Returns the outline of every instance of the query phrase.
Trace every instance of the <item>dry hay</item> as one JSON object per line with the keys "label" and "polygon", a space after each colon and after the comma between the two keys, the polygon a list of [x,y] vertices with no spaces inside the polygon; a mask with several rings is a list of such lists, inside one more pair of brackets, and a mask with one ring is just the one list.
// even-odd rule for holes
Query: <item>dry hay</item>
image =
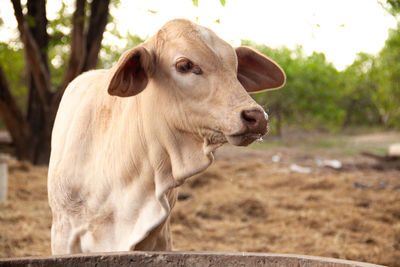
{"label": "dry hay", "polygon": [[25,162],[9,161],[8,201],[0,204],[0,257],[8,257],[38,255],[46,255],[50,254],[49,242],[50,238],[51,215],[47,200],[47,168],[43,167],[35,167]]}
{"label": "dry hay", "polygon": [[[324,168],[313,168],[312,174],[291,173],[288,167],[291,162],[303,159],[310,162],[310,156],[284,154],[286,161],[279,163],[270,162],[273,151],[229,150],[217,155],[216,161],[207,171],[188,180],[179,190],[184,198],[176,204],[171,218],[174,248],[178,250],[217,251],[238,251],[303,254],[347,259],[396,266],[400,266],[400,171],[381,171],[357,165],[348,165],[340,171]],[[8,257],[50,254],[50,236],[51,214],[47,203],[46,184],[47,169],[34,167],[26,163],[11,162],[9,173],[9,202],[0,204],[0,257]]]}

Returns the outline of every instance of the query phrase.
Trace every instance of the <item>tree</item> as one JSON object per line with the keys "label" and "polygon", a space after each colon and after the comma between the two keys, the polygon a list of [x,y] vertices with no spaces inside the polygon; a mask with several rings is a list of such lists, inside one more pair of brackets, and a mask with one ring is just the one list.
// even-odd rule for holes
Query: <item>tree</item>
{"label": "tree", "polygon": [[396,15],[400,13],[400,0],[387,0],[387,2],[389,5],[391,9],[390,8],[390,12],[394,15]]}
{"label": "tree", "polygon": [[384,47],[379,54],[376,64],[372,70],[373,74],[378,86],[373,96],[374,102],[378,108],[380,114],[385,127],[400,127],[400,108],[399,110],[400,97],[400,23],[396,29],[390,30],[389,37],[386,41]]}
{"label": "tree", "polygon": [[341,93],[339,105],[345,112],[345,118],[343,122],[343,127],[358,125],[363,125],[367,126],[384,124],[378,108],[374,100],[374,96],[376,93],[378,85],[376,79],[381,74],[377,73],[376,62],[376,58],[372,55],[364,53],[359,53],[353,63],[342,72],[342,87],[340,90]]}
{"label": "tree", "polygon": [[257,45],[248,41],[242,41],[242,45],[249,45],[254,47],[259,51],[277,62],[284,70],[286,74],[286,84],[282,90],[272,91],[268,91],[254,95],[254,97],[258,102],[266,107],[271,116],[271,122],[276,134],[281,135],[282,123],[289,124],[297,124],[304,128],[315,127],[332,130],[339,128],[345,116],[345,112],[340,104],[342,76],[342,73],[338,72],[331,63],[327,62],[324,54],[315,52],[309,56],[304,55],[302,47],[292,50],[284,47],[275,49],[270,48],[264,45]]}
{"label": "tree", "polygon": [[46,7],[45,0],[28,0],[25,8],[21,5],[20,0],[11,0],[18,25],[18,30],[20,34],[20,39],[24,46],[25,69],[28,94],[27,101],[27,111],[25,116],[12,94],[2,67],[0,65],[0,115],[13,140],[16,152],[17,158],[28,160],[36,164],[44,164],[48,162],[50,151],[50,137],[57,109],[64,91],[69,82],[81,73],[95,67],[97,63],[104,31],[108,21],[109,9],[109,0],[92,0],[89,5],[86,0],[76,0],[75,10],[72,17],[72,28],[70,36],[70,53],[67,65],[60,83],[56,85],[52,83],[52,73],[49,61],[49,48],[52,41],[61,36],[49,36],[47,29],[50,23],[46,16]]}

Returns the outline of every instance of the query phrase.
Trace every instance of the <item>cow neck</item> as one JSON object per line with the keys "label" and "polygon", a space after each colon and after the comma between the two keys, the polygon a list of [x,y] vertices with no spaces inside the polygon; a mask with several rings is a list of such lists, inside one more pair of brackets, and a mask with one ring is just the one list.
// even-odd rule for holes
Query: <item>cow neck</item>
{"label": "cow neck", "polygon": [[[168,217],[174,204],[175,200],[170,198],[176,194],[171,194],[171,190],[183,183],[185,179],[206,169],[211,163],[213,159],[212,150],[209,146],[204,144],[203,140],[187,133],[178,131],[169,126],[164,117],[156,111],[145,101],[140,97],[146,94],[141,94],[136,97],[129,99],[126,103],[128,107],[135,107],[134,110],[125,110],[125,121],[134,114],[135,119],[130,120],[127,132],[131,133],[135,131],[136,139],[130,135],[133,150],[138,149],[144,153],[140,157],[135,160],[145,160],[151,167],[153,174],[152,176],[148,176],[139,169],[139,179],[145,179],[144,184],[154,184],[153,187],[147,187],[147,190],[153,188],[155,193],[146,192],[147,197],[143,199],[138,199],[142,208],[137,210],[137,217],[136,222],[129,237],[130,250],[134,249],[136,245],[147,237],[151,231],[163,223]],[[136,154],[134,150],[132,154]],[[136,103],[129,103],[131,101]]]}
{"label": "cow neck", "polygon": [[[204,170],[212,163],[213,159],[212,149],[200,138],[189,133],[177,130],[169,126],[167,121],[166,121],[161,114],[159,117],[155,118],[151,124],[144,128],[151,129],[145,136],[147,137],[151,136],[151,142],[146,141],[150,154],[150,159],[153,166],[162,166],[162,170],[163,176],[170,176],[173,178],[173,182],[168,186],[171,188],[181,185],[186,179]],[[151,151],[157,151],[156,155],[152,155]]]}

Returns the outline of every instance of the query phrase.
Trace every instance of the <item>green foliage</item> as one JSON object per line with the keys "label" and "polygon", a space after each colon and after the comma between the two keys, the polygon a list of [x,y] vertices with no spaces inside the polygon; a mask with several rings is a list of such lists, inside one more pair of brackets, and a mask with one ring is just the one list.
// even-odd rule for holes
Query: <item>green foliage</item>
{"label": "green foliage", "polygon": [[6,76],[11,92],[15,98],[20,107],[22,108],[24,104],[27,94],[27,89],[25,84],[24,71],[24,56],[22,48],[18,46],[12,46],[8,43],[0,43],[0,58],[1,66]]}
{"label": "green foliage", "polygon": [[381,117],[375,102],[374,102],[373,97],[376,92],[377,84],[374,78],[375,65],[376,59],[371,55],[360,53],[352,64],[342,73],[342,77],[341,100],[339,104],[346,112],[346,117],[343,123],[344,126],[356,125],[381,124]]}
{"label": "green foliage", "polygon": [[[272,131],[279,133],[282,125],[298,125],[304,128],[317,128],[335,131],[347,126],[368,127],[382,126],[388,128],[400,128],[400,23],[397,29],[391,31],[385,46],[377,56],[360,53],[352,65],[341,71],[336,70],[334,66],[326,60],[324,54],[316,52],[310,55],[306,55],[301,47],[290,49],[283,47],[275,49],[248,41],[242,41],[243,45],[252,46],[278,63],[285,71],[287,78],[286,85],[280,90],[263,92],[252,96],[267,109],[271,117]],[[48,31],[51,37],[47,48],[48,52],[53,88],[61,83],[69,56],[72,16],[71,11],[64,3],[54,19],[48,22]],[[5,72],[12,92],[16,97],[18,102],[22,107],[27,96],[24,73],[24,57],[20,42],[9,43],[0,43],[0,62]],[[126,36],[122,36],[117,30],[112,16],[104,34],[110,36],[113,41],[109,43],[103,42],[98,65],[99,68],[108,68],[114,65],[125,50],[132,48],[143,42],[141,38],[130,33]],[[391,7],[400,11],[400,0],[387,1]],[[119,1],[111,1],[114,7],[119,5]],[[193,0],[193,5],[198,6],[198,0]],[[221,5],[225,6],[225,1],[220,0]]]}
{"label": "green foliage", "polygon": [[395,30],[391,30],[388,39],[385,44],[385,46],[380,53],[374,68],[373,73],[377,86],[376,92],[373,96],[374,101],[376,104],[385,126],[390,127],[396,127],[400,128],[400,23]]}
{"label": "green foliage", "polygon": [[64,72],[66,68],[69,57],[71,36],[72,17],[72,13],[68,9],[66,4],[63,1],[61,8],[57,11],[56,18],[48,22],[47,30],[50,36],[48,47],[49,66],[52,79],[51,81],[53,90],[56,90],[61,83],[63,78]]}
{"label": "green foliage", "polygon": [[305,56],[301,47],[293,51],[285,47],[278,49],[272,49],[263,45],[256,45],[248,41],[242,41],[242,45],[248,45],[252,46],[278,63],[284,70],[287,77],[286,84],[283,89],[275,91],[269,91],[257,94],[254,96],[256,100],[267,107],[274,122],[274,116],[278,121],[282,120],[286,123],[290,123],[299,124],[306,128],[314,127],[318,127],[330,129],[337,129],[342,123],[345,116],[345,112],[338,104],[338,99],[340,95],[341,79],[341,73],[336,70],[332,64],[327,62],[324,54],[315,52],[309,56]]}
{"label": "green foliage", "polygon": [[[72,26],[72,14],[73,10],[69,9],[63,1],[61,8],[57,11],[56,18],[48,22],[48,32],[51,36],[48,47],[48,53],[50,64],[50,69],[52,80],[52,88],[56,90],[59,85],[61,84],[69,58]],[[100,68],[110,67],[112,63],[117,61],[120,53],[121,53],[121,49],[114,45],[102,44],[98,66]],[[113,16],[109,14],[110,18],[109,23],[113,25],[112,29],[106,32],[112,35],[114,39],[118,39],[120,40],[124,39],[116,29]],[[114,0],[111,3],[111,8],[118,8],[120,1]],[[89,5],[86,5],[86,14],[90,13]],[[128,37],[128,45],[134,41],[129,41],[133,37]],[[85,21],[85,25],[89,25],[89,21]],[[89,16],[85,16],[87,20],[89,19]]]}
{"label": "green foliage", "polygon": [[258,45],[248,41],[242,41],[243,45],[251,46],[277,62],[285,71],[287,78],[286,85],[281,90],[264,92],[254,95],[255,99],[267,108],[271,116],[273,132],[280,132],[281,123],[300,125],[304,128],[321,128],[331,131],[335,131],[348,126],[375,126],[380,125],[386,128],[400,128],[400,23],[397,29],[391,31],[385,46],[377,57],[363,53],[359,54],[353,64],[340,73],[331,63],[327,62],[324,54],[315,52],[309,56],[305,56],[301,47],[294,50],[286,48],[272,49],[264,45]]}
{"label": "green foliage", "polygon": [[387,2],[391,8],[391,10],[390,10],[393,15],[399,14],[400,12],[400,0],[387,0]]}
{"label": "green foliage", "polygon": [[98,66],[100,68],[108,68],[112,67],[116,63],[123,52],[140,44],[145,41],[136,35],[133,35],[129,32],[127,36],[123,37],[118,33],[115,27],[110,32],[117,38],[121,40],[125,40],[126,41],[126,45],[122,48],[121,48],[116,45],[103,45],[101,49],[100,54]]}
{"label": "green foliage", "polygon": [[[48,21],[47,30],[50,37],[47,49],[49,60],[49,69],[50,67],[52,88],[56,90],[61,83],[69,59],[72,24],[72,13],[74,9],[62,2],[61,8],[57,12],[54,19]],[[21,42],[18,40],[13,40],[7,43],[0,43],[0,59],[1,65],[4,71],[11,90],[21,108],[24,110],[27,96],[27,90],[25,81],[24,62],[24,56]],[[144,42],[138,36],[129,35],[127,38],[122,36],[115,30],[115,24],[111,31],[107,31],[115,38],[121,40],[127,40],[126,48],[122,48],[112,45],[103,44],[101,54],[104,58],[99,58],[99,67],[109,67],[117,61],[121,52],[130,47],[136,46],[139,43]],[[120,0],[111,0],[111,8],[117,8],[120,4]],[[34,21],[26,14],[26,19],[31,26]],[[90,13],[89,5],[86,5],[86,13]],[[0,18],[0,27],[4,27],[3,20]],[[114,19],[110,13],[110,23],[113,23]]]}
{"label": "green foliage", "polygon": [[[196,7],[198,7],[198,0],[192,0],[193,5]],[[226,0],[220,0],[220,3],[224,8],[226,4]]]}

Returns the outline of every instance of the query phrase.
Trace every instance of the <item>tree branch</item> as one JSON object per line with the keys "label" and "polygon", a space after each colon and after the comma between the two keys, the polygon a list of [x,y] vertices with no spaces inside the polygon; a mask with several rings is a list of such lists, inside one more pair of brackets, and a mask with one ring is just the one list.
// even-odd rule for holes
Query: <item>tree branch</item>
{"label": "tree branch", "polygon": [[31,19],[32,23],[29,23],[29,28],[32,36],[36,42],[39,48],[41,56],[42,61],[45,66],[47,71],[49,70],[48,57],[48,52],[47,54],[48,48],[49,36],[47,32],[47,27],[48,21],[46,15],[46,0],[28,0],[27,4],[28,10],[28,15]]}
{"label": "tree branch", "polygon": [[89,21],[88,33],[84,37],[84,21],[81,19],[84,14],[84,7],[85,1],[77,0],[76,5],[76,9],[74,13],[72,38],[71,43],[71,56],[65,76],[62,84],[53,99],[52,104],[52,109],[56,110],[64,92],[69,82],[73,80],[76,76],[85,71],[95,68],[97,63],[99,51],[100,51],[103,35],[108,19],[109,0],[93,0],[91,4],[91,13]]}
{"label": "tree branch", "polygon": [[91,14],[89,23],[89,27],[87,35],[86,58],[82,71],[86,71],[95,68],[98,60],[98,56],[101,46],[101,42],[103,38],[103,35],[108,19],[109,0],[94,0],[91,4]]}
{"label": "tree branch", "polygon": [[17,155],[22,158],[28,158],[27,142],[28,142],[31,133],[30,132],[29,126],[22,113],[11,94],[8,85],[6,78],[3,71],[0,66],[0,115],[8,130],[12,138],[17,151]]}
{"label": "tree branch", "polygon": [[61,93],[57,92],[57,93],[62,95],[65,89],[70,82],[77,76],[82,72],[83,65],[85,60],[86,49],[85,48],[86,42],[84,34],[85,14],[85,6],[86,0],[76,0],[76,8],[73,15],[72,27],[71,46],[71,52],[68,64],[60,89]]}
{"label": "tree branch", "polygon": [[50,91],[50,80],[49,73],[45,65],[41,59],[41,54],[38,45],[32,36],[28,25],[23,16],[21,4],[19,0],[11,0],[14,8],[14,12],[18,23],[18,27],[24,47],[26,59],[30,67],[30,70],[33,76],[35,84],[40,96],[41,101],[45,110],[47,110]]}

